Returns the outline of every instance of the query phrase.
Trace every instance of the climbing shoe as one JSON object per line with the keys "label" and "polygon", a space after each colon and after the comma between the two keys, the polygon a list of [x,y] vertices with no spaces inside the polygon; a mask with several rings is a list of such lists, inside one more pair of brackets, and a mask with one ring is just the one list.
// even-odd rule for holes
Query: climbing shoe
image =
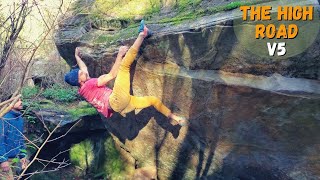
{"label": "climbing shoe", "polygon": [[141,20],[139,28],[138,33],[143,32],[144,33],[144,37],[147,38],[151,37],[153,34],[153,32],[147,28],[147,27],[144,22],[144,20]]}
{"label": "climbing shoe", "polygon": [[184,126],[188,126],[189,125],[189,121],[185,119],[179,121],[179,125],[183,127]]}
{"label": "climbing shoe", "polygon": [[177,120],[178,124],[182,127],[184,126],[188,126],[189,125],[189,121],[185,118],[183,117],[179,117],[179,120]]}

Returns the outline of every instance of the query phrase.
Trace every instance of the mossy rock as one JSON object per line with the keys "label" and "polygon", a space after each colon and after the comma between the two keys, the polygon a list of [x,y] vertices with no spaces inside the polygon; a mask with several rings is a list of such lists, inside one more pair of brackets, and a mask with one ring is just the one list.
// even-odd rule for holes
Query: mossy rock
{"label": "mossy rock", "polygon": [[94,177],[99,178],[103,177],[109,179],[123,179],[127,173],[127,169],[125,164],[121,157],[119,152],[116,148],[112,138],[108,136],[104,138],[102,136],[98,139],[87,139],[79,143],[72,146],[70,152],[70,158],[72,165],[76,167],[81,170],[76,172],[76,176],[85,176],[89,175]]}

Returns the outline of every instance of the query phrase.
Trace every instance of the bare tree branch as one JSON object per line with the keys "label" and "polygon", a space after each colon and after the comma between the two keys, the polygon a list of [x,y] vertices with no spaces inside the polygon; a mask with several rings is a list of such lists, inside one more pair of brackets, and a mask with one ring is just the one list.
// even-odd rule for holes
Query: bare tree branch
{"label": "bare tree branch", "polygon": [[[23,27],[24,24],[27,16],[31,11],[28,6],[28,0],[21,2],[21,7],[16,9],[17,8],[13,8],[14,10],[9,17],[8,17],[10,21],[11,30],[12,31],[8,32],[8,36],[5,38],[4,45],[2,49],[0,60],[0,70],[4,67],[13,47],[16,40]],[[17,16],[15,12],[18,9],[20,9],[20,10]],[[15,2],[14,5],[15,7]]]}
{"label": "bare tree branch", "polygon": [[39,13],[42,18],[42,19],[48,30],[50,29],[48,24],[47,24],[43,15],[42,14],[37,2],[34,0],[33,1],[36,5],[37,9]]}
{"label": "bare tree branch", "polygon": [[51,170],[41,171],[40,172],[38,171],[27,174],[25,175],[31,175],[30,177],[26,178],[27,179],[31,178],[32,175],[39,174],[51,172],[59,171],[59,170],[64,168],[70,165],[72,163],[70,163],[63,165],[59,166],[56,168]]}
{"label": "bare tree branch", "polygon": [[19,176],[18,179],[21,179],[24,175],[27,170],[36,159],[41,151],[42,149],[46,144],[53,134],[53,132],[55,132],[60,126],[61,122],[59,122],[59,123],[48,136],[44,142],[39,148],[36,153],[34,157],[27,166],[22,172]]}
{"label": "bare tree branch", "polygon": [[50,142],[57,140],[66,136],[73,128],[74,127],[80,122],[80,120],[78,121],[74,124],[73,124],[71,128],[69,128],[67,132],[64,134],[54,139],[47,141]]}
{"label": "bare tree branch", "polygon": [[[18,63],[22,63],[24,68],[23,73],[22,80],[15,92],[10,100],[6,101],[0,103],[0,107],[3,107],[0,110],[0,117],[7,113],[21,96],[20,93],[23,86],[28,78],[30,69],[36,52],[59,22],[57,21],[59,14],[64,14],[62,10],[63,5],[64,1],[62,0],[60,2],[59,13],[54,18],[47,21],[45,19],[39,5],[33,0],[34,3],[32,7],[28,5],[28,0],[23,0],[22,3],[14,4],[11,9],[10,16],[4,21],[0,23],[4,25],[2,28],[4,30],[0,34],[3,33],[2,37],[6,37],[3,42],[0,38],[0,43],[5,42],[0,55],[0,72],[4,65],[6,64],[7,60],[12,53],[17,53],[19,52],[13,49],[15,41],[20,38],[19,35],[22,29],[27,17],[30,13],[33,6],[37,6],[38,12],[41,16],[47,28],[45,32],[39,36],[40,41],[37,43],[33,42],[29,42],[27,49],[33,48],[30,55],[26,50],[23,54],[23,57],[28,55],[27,62],[25,63],[16,60],[14,65],[11,69]],[[65,134],[53,139],[51,139],[53,135],[60,126],[62,122],[61,120],[51,131],[47,126],[42,117],[40,117],[35,113],[37,117],[43,124],[48,134],[44,141],[40,144],[35,142],[40,142],[40,138],[33,140],[29,139],[20,132],[21,136],[25,138],[27,142],[27,144],[35,148],[36,152],[32,160],[17,178],[19,179],[24,178],[28,179],[34,175],[42,173],[57,171],[70,165],[70,163],[64,159],[60,162],[57,161],[57,157],[63,153],[69,151],[69,149],[64,151],[59,152],[58,154],[49,160],[39,158],[39,154],[47,143],[60,139],[64,137],[71,132],[72,128],[76,126],[80,121],[77,122],[70,127]],[[43,165],[42,169],[26,174],[27,170],[31,167],[30,166],[36,161]],[[53,169],[49,169],[48,166],[51,164],[59,165]]]}

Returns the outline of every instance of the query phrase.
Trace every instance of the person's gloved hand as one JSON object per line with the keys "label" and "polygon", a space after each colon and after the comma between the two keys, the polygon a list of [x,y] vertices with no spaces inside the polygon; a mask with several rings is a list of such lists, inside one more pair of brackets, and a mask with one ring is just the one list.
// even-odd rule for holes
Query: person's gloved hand
{"label": "person's gloved hand", "polygon": [[1,167],[2,171],[7,172],[10,170],[10,163],[7,161],[1,163]]}

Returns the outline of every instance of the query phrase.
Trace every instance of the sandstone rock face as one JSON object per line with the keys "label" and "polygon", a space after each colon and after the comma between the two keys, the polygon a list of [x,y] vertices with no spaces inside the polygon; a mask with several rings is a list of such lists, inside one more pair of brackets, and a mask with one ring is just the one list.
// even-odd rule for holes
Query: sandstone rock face
{"label": "sandstone rock face", "polygon": [[[228,20],[215,25],[200,28],[196,31],[176,31],[170,34],[168,29],[159,29],[159,34],[148,40],[143,50],[143,54],[137,58],[137,63],[133,64],[132,79],[132,86],[133,94],[138,96],[149,95],[157,96],[171,109],[178,114],[185,116],[191,122],[188,127],[172,126],[167,119],[152,108],[143,109],[137,115],[133,112],[122,118],[118,113],[109,119],[105,119],[106,127],[122,150],[122,155],[135,159],[133,166],[137,168],[150,167],[156,167],[157,179],[314,179],[318,179],[320,175],[320,157],[318,153],[320,149],[320,50],[320,35],[311,47],[303,53],[291,58],[277,61],[260,57],[252,54],[240,46],[233,31],[232,23]],[[113,53],[102,52],[100,57],[93,58],[99,50],[83,45],[83,49],[89,55],[83,58],[88,62],[91,57],[109,71],[114,57]],[[90,68],[93,74],[97,76],[101,72],[94,71],[95,66]],[[70,49],[69,56],[73,53]],[[94,54],[89,58],[90,53]]]}

